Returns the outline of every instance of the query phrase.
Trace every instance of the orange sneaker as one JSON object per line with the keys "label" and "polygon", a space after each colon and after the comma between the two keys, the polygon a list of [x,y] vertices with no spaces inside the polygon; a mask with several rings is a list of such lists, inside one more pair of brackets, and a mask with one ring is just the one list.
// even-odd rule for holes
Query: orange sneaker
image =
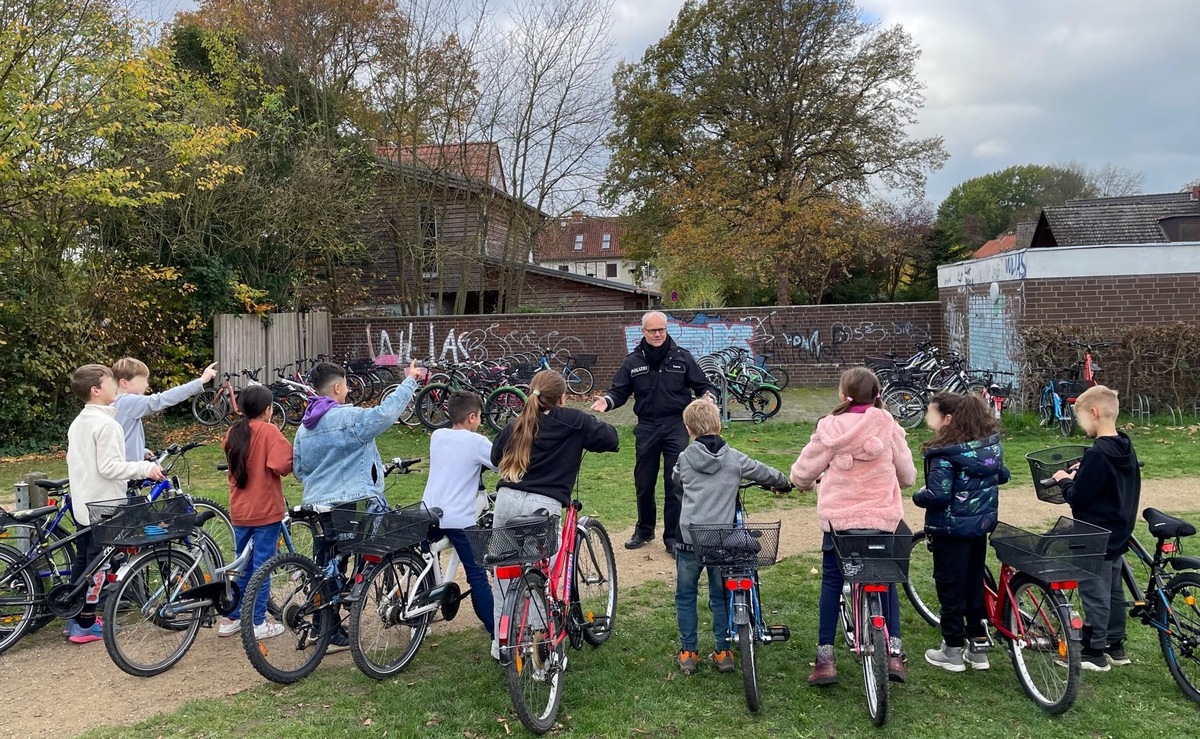
{"label": "orange sneaker", "polygon": [[723,650],[711,654],[709,659],[717,668],[720,673],[728,673],[735,671],[735,663],[732,651],[728,650]]}
{"label": "orange sneaker", "polygon": [[678,665],[682,672],[686,674],[694,674],[698,668],[698,655],[696,651],[680,651],[678,658]]}

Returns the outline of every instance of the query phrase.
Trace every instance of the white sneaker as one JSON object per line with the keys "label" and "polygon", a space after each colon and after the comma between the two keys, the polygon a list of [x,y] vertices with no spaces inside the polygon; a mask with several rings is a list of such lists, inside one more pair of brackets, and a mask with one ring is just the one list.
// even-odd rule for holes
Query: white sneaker
{"label": "white sneaker", "polygon": [[240,619],[231,619],[223,617],[218,620],[218,630],[217,632],[219,637],[230,637],[240,633]]}
{"label": "white sneaker", "polygon": [[284,633],[285,629],[281,624],[271,621],[265,621],[264,623],[256,625],[254,629],[255,640],[263,640],[275,637]]}
{"label": "white sneaker", "polygon": [[500,658],[500,652],[498,642],[493,641],[491,645],[491,658],[499,662]]}

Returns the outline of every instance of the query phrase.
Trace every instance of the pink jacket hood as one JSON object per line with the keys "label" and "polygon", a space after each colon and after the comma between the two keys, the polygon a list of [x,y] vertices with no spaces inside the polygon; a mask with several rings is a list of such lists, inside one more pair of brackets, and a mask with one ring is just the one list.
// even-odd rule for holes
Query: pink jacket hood
{"label": "pink jacket hood", "polygon": [[864,414],[828,415],[820,420],[814,433],[792,468],[791,479],[801,490],[810,488],[821,478],[817,509],[822,531],[854,528],[869,528],[894,531],[902,517],[901,488],[914,485],[916,470],[904,431],[885,410],[870,407]]}

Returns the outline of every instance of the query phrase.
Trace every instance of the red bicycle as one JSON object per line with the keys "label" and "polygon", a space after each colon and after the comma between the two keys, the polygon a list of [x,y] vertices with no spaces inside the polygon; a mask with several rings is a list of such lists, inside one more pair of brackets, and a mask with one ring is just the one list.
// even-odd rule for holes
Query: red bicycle
{"label": "red bicycle", "polygon": [[558,517],[544,511],[509,519],[502,528],[466,528],[474,557],[481,566],[494,567],[497,580],[508,585],[496,631],[510,697],[521,722],[533,733],[544,734],[554,726],[561,700],[563,679],[567,665],[566,644],[578,651],[585,642],[597,648],[610,638],[615,620],[617,593],[616,565],[611,541],[599,520],[579,515],[582,505],[576,497],[565,509],[560,534],[556,535]]}

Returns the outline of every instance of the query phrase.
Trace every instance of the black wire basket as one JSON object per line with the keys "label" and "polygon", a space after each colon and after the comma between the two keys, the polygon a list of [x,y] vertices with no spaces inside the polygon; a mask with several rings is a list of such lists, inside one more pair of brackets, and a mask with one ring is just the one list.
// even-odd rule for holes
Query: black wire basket
{"label": "black wire basket", "polygon": [[427,538],[433,519],[423,503],[419,503],[382,512],[370,512],[371,498],[335,505],[330,513],[339,551],[350,554],[371,554],[383,556],[419,545]]}
{"label": "black wire basket", "polygon": [[493,567],[532,563],[547,559],[557,553],[559,546],[558,517],[547,515],[543,520],[533,523],[488,528],[473,526],[464,530],[476,563],[484,567]]}
{"label": "black wire basket", "polygon": [[1040,481],[1051,478],[1058,471],[1068,471],[1070,467],[1082,459],[1083,455],[1090,447],[1083,445],[1065,445],[1027,453],[1026,458],[1030,465],[1036,496],[1042,501],[1060,505],[1066,502],[1060,486],[1043,486]]}
{"label": "black wire basket", "polygon": [[1034,533],[1000,522],[991,536],[990,543],[1001,562],[1048,583],[1086,580],[1098,577],[1103,566],[1110,532],[1100,527],[1066,517],[1060,517],[1054,528],[1043,534]]}
{"label": "black wire basket", "polygon": [[909,578],[909,567],[913,536],[911,531],[902,520],[894,533],[845,531],[832,533],[832,537],[841,575],[845,582],[878,584],[907,582]]}
{"label": "black wire basket", "polygon": [[730,567],[766,567],[775,564],[777,559],[781,522],[768,523],[746,523],[741,527],[725,524],[712,525],[706,524],[690,524],[689,530],[699,563],[703,566]]}
{"label": "black wire basket", "polygon": [[195,521],[195,512],[189,500],[183,496],[161,497],[152,502],[146,496],[129,496],[118,499],[87,503],[93,540],[98,546],[132,547],[183,538],[191,534]]}

